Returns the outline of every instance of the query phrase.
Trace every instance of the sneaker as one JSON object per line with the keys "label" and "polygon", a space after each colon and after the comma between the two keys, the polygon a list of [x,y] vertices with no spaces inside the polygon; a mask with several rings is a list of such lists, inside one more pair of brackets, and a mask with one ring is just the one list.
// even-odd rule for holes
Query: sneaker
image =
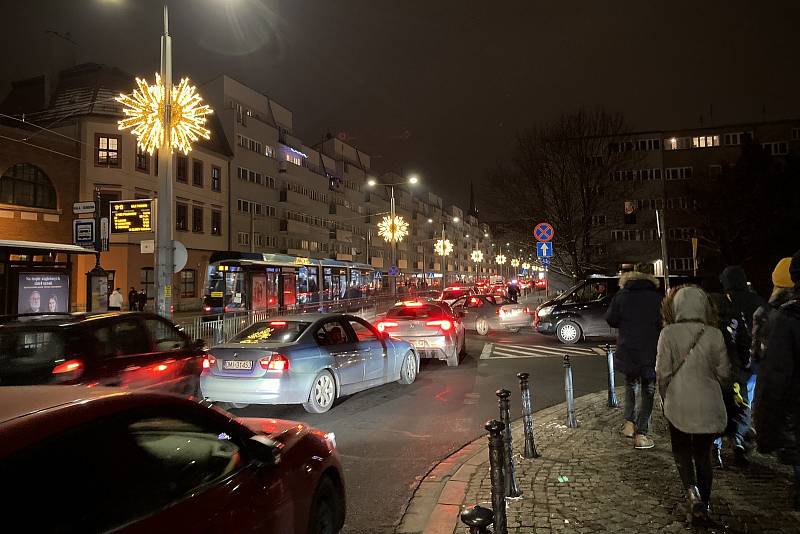
{"label": "sneaker", "polygon": [[654,447],[654,443],[652,439],[645,435],[641,434],[636,434],[634,438],[634,449],[649,449]]}
{"label": "sneaker", "polygon": [[635,433],[635,427],[633,422],[626,421],[621,431],[622,435],[627,438],[633,438]]}

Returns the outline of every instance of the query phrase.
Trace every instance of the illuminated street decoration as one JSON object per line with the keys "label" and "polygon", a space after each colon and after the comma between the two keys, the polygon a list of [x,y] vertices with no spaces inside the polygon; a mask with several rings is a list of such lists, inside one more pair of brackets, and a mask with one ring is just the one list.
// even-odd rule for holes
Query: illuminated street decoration
{"label": "illuminated street decoration", "polygon": [[506,257],[502,254],[500,254],[495,257],[495,261],[498,265],[502,265],[505,264],[506,260]]}
{"label": "illuminated street decoration", "polygon": [[409,226],[402,216],[394,216],[394,221],[391,216],[388,215],[383,217],[382,221],[378,223],[378,230],[379,236],[383,237],[387,243],[393,241],[400,242],[409,234],[408,230]]}
{"label": "illuminated street decoration", "polygon": [[434,249],[437,255],[449,256],[453,250],[453,246],[450,240],[446,239],[443,241],[440,239],[435,242]]}
{"label": "illuminated street decoration", "polygon": [[513,267],[518,267],[520,264],[520,260],[515,258],[510,260],[510,265]]}
{"label": "illuminated street decoration", "polygon": [[474,250],[471,254],[471,258],[473,262],[478,263],[482,262],[483,260],[483,255],[482,251],[478,250]]}
{"label": "illuminated street decoration", "polygon": [[523,263],[522,264],[522,268],[526,270],[530,270],[531,266],[531,264],[527,262]]}
{"label": "illuminated street decoration", "polygon": [[[166,88],[162,82],[160,74],[156,74],[155,84],[151,85],[144,79],[136,78],[137,87],[131,95],[121,94],[114,99],[123,105],[124,119],[118,121],[118,130],[130,130],[137,139],[137,144],[151,155],[163,144],[165,133],[164,125]],[[207,116],[213,112],[209,105],[202,104],[202,99],[196,91],[196,86],[190,85],[189,78],[183,78],[178,85],[171,87],[170,148],[188,154],[192,148],[192,144],[201,138],[210,139],[210,131],[205,127]]]}

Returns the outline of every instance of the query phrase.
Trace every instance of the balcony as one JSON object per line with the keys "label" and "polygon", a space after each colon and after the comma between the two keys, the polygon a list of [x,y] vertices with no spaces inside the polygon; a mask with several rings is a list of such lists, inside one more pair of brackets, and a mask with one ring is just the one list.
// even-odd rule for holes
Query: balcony
{"label": "balcony", "polygon": [[370,262],[370,264],[374,267],[379,268],[383,268],[384,264],[384,259],[381,257],[371,257]]}
{"label": "balcony", "polygon": [[285,232],[291,235],[303,235],[311,233],[311,229],[309,225],[292,219],[284,219],[280,221],[280,231]]}

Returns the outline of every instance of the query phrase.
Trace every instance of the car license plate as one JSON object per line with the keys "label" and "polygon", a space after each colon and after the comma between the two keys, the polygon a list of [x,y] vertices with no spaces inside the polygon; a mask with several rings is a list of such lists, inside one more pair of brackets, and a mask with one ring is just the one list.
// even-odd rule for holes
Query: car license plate
{"label": "car license plate", "polygon": [[234,370],[251,370],[254,362],[247,360],[227,360],[223,362],[223,369]]}
{"label": "car license plate", "polygon": [[413,346],[420,348],[428,346],[427,345],[427,341],[425,340],[413,340],[412,342]]}

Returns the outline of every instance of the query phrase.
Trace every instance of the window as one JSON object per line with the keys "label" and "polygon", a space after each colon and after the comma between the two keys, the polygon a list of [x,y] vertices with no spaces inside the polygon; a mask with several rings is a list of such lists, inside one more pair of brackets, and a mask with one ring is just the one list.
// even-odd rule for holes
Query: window
{"label": "window", "polygon": [[264,155],[271,158],[274,158],[275,153],[273,147],[265,144],[264,147]]}
{"label": "window", "polygon": [[276,211],[275,207],[269,205],[265,205],[263,206],[264,210],[264,215],[271,217],[275,217],[276,215]]}
{"label": "window", "polygon": [[262,153],[262,144],[255,140],[245,136],[237,134],[237,145],[247,150],[254,151],[252,152]]}
{"label": "window", "polygon": [[179,272],[180,278],[180,298],[194,298],[196,295],[196,271],[192,269],[185,269]]}
{"label": "window", "polygon": [[135,170],[149,174],[150,159],[150,155],[137,144],[136,148],[135,163]]}
{"label": "window", "polygon": [[635,241],[637,238],[637,234],[636,230],[612,230],[611,235],[611,239],[614,241]]}
{"label": "window", "polygon": [[784,155],[788,154],[788,143],[784,141],[779,142],[762,143],[762,147],[768,155],[774,156],[779,155]]}
{"label": "window", "polygon": [[101,217],[108,217],[110,212],[110,202],[115,201],[121,200],[121,193],[118,191],[105,191],[101,190],[99,197],[100,197],[100,201],[99,212]]}
{"label": "window", "polygon": [[217,192],[221,191],[221,168],[216,166],[212,166],[211,171],[211,190]]}
{"label": "window", "polygon": [[377,337],[373,331],[359,321],[355,320],[350,320],[348,321],[354,332],[359,342],[374,341],[378,341]]}
{"label": "window", "polygon": [[592,216],[592,226],[596,226],[605,225],[606,223],[607,217],[604,215],[594,215],[596,216]]}
{"label": "window", "polygon": [[677,257],[675,258],[670,258],[670,270],[677,272],[686,271],[691,271],[693,266],[693,259],[690,257]]}
{"label": "window", "polygon": [[[145,328],[149,332],[152,343],[156,351],[168,351],[184,349],[187,345],[187,340],[172,324],[161,318],[147,318],[145,321]],[[183,286],[184,274],[188,271],[181,271],[181,297],[194,297],[194,293],[187,295],[184,294]],[[188,270],[192,275],[191,279],[192,283],[192,291],[194,291],[194,271]]]}
{"label": "window", "polygon": [[337,320],[333,320],[322,324],[314,333],[314,337],[320,346],[334,346],[354,342],[341,323]]}
{"label": "window", "polygon": [[722,166],[720,165],[709,165],[708,168],[708,176],[711,177],[719,177],[722,173]]}
{"label": "window", "polygon": [[193,206],[192,211],[192,231],[196,233],[203,233],[203,221],[204,211],[202,206]]}
{"label": "window", "polygon": [[262,235],[261,233],[254,233],[253,236],[253,242],[254,246],[261,247],[263,246]]}
{"label": "window", "polygon": [[302,158],[299,156],[292,154],[287,153],[285,156],[286,161],[287,161],[296,165],[301,166],[302,166]]}
{"label": "window", "polygon": [[693,167],[674,167],[672,168],[666,168],[665,171],[666,180],[678,180],[691,179],[693,172]]}
{"label": "window", "polygon": [[694,232],[691,228],[683,227],[673,227],[668,229],[667,235],[670,240],[688,241],[692,236]]}
{"label": "window", "polygon": [[658,234],[656,229],[647,229],[638,231],[637,238],[640,241],[653,241],[658,240]]}
{"label": "window", "polygon": [[752,139],[752,132],[734,132],[730,133],[723,134],[723,141],[726,146],[737,146],[742,144],[746,141]]}
{"label": "window", "polygon": [[265,176],[265,185],[271,189],[275,189],[276,187],[276,182],[274,178],[269,176]]}
{"label": "window", "polygon": [[666,200],[666,209],[683,210],[689,210],[689,203],[687,198],[681,197],[676,198],[670,198]]}
{"label": "window", "polygon": [[222,215],[221,211],[217,210],[211,210],[211,235],[222,235],[221,229],[222,219]]}
{"label": "window", "polygon": [[117,168],[121,168],[121,136],[117,135],[103,134],[95,134],[95,165],[103,167]]}
{"label": "window", "polygon": [[710,136],[701,136],[692,138],[692,148],[705,148],[716,147],[720,146],[720,139],[719,135],[714,135]]}
{"label": "window", "polygon": [[140,284],[145,290],[146,295],[148,299],[152,299],[155,295],[154,288],[154,271],[152,267],[146,267],[141,269],[140,270]]}
{"label": "window", "polygon": [[137,320],[133,319],[126,319],[102,326],[95,327],[92,331],[96,341],[98,355],[102,358],[111,358],[150,353],[151,349],[148,339]]}
{"label": "window", "polygon": [[177,230],[186,231],[188,228],[188,205],[181,203],[176,203],[175,222]]}
{"label": "window", "polygon": [[0,178],[0,203],[11,204],[21,206],[48,209],[57,209],[57,203],[56,192],[49,178],[39,167],[26,163],[12,165]]}
{"label": "window", "polygon": [[194,186],[203,187],[204,182],[203,171],[203,162],[199,160],[193,159],[192,162],[192,182]]}
{"label": "window", "polygon": [[666,138],[663,142],[664,150],[679,150],[688,149],[692,147],[692,137],[672,137],[670,138]]}
{"label": "window", "polygon": [[188,182],[188,159],[186,156],[178,155],[176,157],[176,181],[186,183]]}
{"label": "window", "polygon": [[244,232],[238,232],[237,241],[239,245],[243,245],[244,246],[249,245],[250,241],[249,237],[250,237],[248,233]]}
{"label": "window", "polygon": [[240,199],[238,199],[237,202],[238,211],[242,212],[243,213],[249,213],[250,211],[250,202],[246,200]]}
{"label": "window", "polygon": [[660,150],[660,141],[657,137],[653,139],[641,139],[636,142],[636,149],[639,151],[651,151]]}

